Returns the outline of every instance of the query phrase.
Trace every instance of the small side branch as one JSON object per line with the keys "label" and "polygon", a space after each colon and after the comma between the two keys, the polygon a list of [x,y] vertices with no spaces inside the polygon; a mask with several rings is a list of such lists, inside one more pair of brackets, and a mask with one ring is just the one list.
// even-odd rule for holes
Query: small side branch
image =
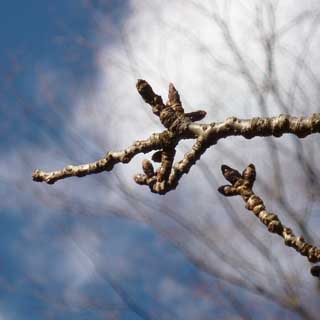
{"label": "small side branch", "polygon": [[41,170],[35,170],[32,175],[33,181],[44,182],[50,184],[54,184],[56,181],[73,176],[82,177],[87,175],[99,173],[105,171],[111,171],[116,163],[128,163],[136,155],[142,153],[147,153],[153,150],[161,149],[167,145],[170,145],[175,139],[173,134],[168,131],[157,134],[153,134],[146,140],[137,141],[125,150],[117,152],[109,152],[101,159],[91,163],[80,165],[70,165],[60,170],[50,172],[46,172]]}
{"label": "small side branch", "polygon": [[[228,181],[232,184],[219,187],[218,191],[225,196],[233,196],[240,195],[246,204],[245,207],[253,213],[267,228],[269,232],[277,234],[283,238],[285,245],[293,248],[302,255],[307,257],[312,264],[320,261],[320,249],[306,242],[302,236],[297,237],[290,228],[287,227],[282,224],[279,218],[276,214],[268,212],[265,207],[263,200],[254,193],[252,189],[255,181],[256,173],[254,165],[250,164],[241,174],[236,170],[225,165],[222,166],[222,172],[227,181]],[[315,266],[311,269],[311,273],[317,277],[319,274],[319,266]]]}

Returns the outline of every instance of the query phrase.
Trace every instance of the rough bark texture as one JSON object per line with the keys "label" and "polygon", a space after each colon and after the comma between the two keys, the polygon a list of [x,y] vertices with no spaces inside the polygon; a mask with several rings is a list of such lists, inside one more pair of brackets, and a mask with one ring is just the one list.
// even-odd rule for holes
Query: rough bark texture
{"label": "rough bark texture", "polygon": [[[320,249],[306,242],[302,236],[297,237],[290,228],[283,225],[277,215],[266,210],[263,200],[254,193],[252,189],[255,181],[256,173],[254,165],[250,164],[241,174],[236,170],[225,165],[222,166],[222,172],[224,176],[231,184],[222,186],[217,190],[225,196],[233,196],[240,195],[246,204],[245,207],[253,213],[267,228],[269,232],[277,234],[283,238],[285,245],[293,248],[302,255],[307,257],[310,262],[314,263],[320,261]],[[315,266],[311,271],[314,276],[317,269],[316,269]]]}
{"label": "rough bark texture", "polygon": [[[152,158],[154,162],[161,162],[160,168],[155,171],[151,169],[152,163],[148,164],[150,170],[146,168],[146,162],[143,169],[144,174],[135,175],[134,180],[139,184],[148,186],[153,193],[164,194],[176,188],[182,175],[188,173],[190,169],[209,147],[216,144],[221,139],[230,136],[242,136],[248,139],[255,137],[271,136],[278,137],[289,132],[301,138],[314,133],[320,133],[320,113],[316,113],[309,117],[299,118],[288,115],[282,114],[277,117],[263,118],[255,118],[244,120],[233,117],[228,118],[223,122],[205,124],[193,123],[203,119],[207,113],[201,110],[185,114],[178,92],[172,84],[169,85],[168,102],[164,104],[162,98],[154,92],[150,85],[144,80],[138,80],[137,89],[145,102],[151,106],[154,114],[159,117],[160,121],[167,130],[161,133],[152,135],[146,140],[137,141],[128,148],[118,152],[108,152],[104,158],[91,163],[80,165],[70,165],[60,170],[49,172],[38,170],[33,171],[33,180],[52,184],[61,179],[73,176],[79,177],[104,171],[111,171],[114,165],[120,162],[128,163],[136,154],[159,150]],[[196,139],[195,143],[190,151],[178,162],[174,163],[175,148],[181,139]]]}

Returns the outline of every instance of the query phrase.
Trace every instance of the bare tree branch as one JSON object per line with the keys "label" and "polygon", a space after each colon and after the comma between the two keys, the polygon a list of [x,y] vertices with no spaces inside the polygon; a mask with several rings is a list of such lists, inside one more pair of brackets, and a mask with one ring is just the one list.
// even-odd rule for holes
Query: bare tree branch
{"label": "bare tree branch", "polygon": [[[161,122],[167,130],[160,133],[151,135],[147,140],[137,141],[126,149],[118,152],[108,152],[104,158],[91,163],[76,166],[70,165],[60,170],[49,172],[38,170],[33,171],[33,180],[53,184],[58,180],[73,176],[79,177],[104,171],[111,171],[116,163],[128,163],[136,154],[159,150],[154,156],[154,160],[161,161],[160,168],[155,171],[150,161],[143,161],[143,168],[144,174],[137,174],[134,178],[137,183],[143,185],[148,185],[153,193],[164,194],[176,188],[182,175],[188,173],[190,169],[209,147],[217,144],[218,140],[231,136],[241,136],[247,139],[269,136],[279,137],[287,133],[293,134],[302,139],[311,134],[320,132],[320,113],[315,113],[309,117],[295,117],[283,114],[276,117],[256,118],[242,120],[235,117],[229,117],[224,122],[201,124],[192,122],[202,119],[207,113],[201,110],[191,113],[185,113],[181,103],[179,94],[172,84],[170,84],[168,102],[164,104],[161,97],[154,93],[150,85],[145,80],[138,80],[137,89],[144,101],[150,105],[154,114],[158,116]],[[185,154],[184,158],[174,164],[175,148],[181,139],[197,139],[191,150]]]}
{"label": "bare tree branch", "polygon": [[302,255],[307,257],[310,262],[314,263],[320,261],[320,249],[306,242],[302,236],[299,237],[295,236],[292,230],[282,224],[279,218],[276,214],[268,212],[265,207],[263,200],[253,192],[252,188],[254,184],[256,173],[254,165],[250,163],[241,175],[237,170],[222,164],[222,172],[224,176],[231,184],[222,186],[217,190],[225,196],[231,196],[240,195],[246,204],[246,208],[255,214],[263,224],[267,226],[269,232],[277,234],[284,238],[285,245],[293,248]]}

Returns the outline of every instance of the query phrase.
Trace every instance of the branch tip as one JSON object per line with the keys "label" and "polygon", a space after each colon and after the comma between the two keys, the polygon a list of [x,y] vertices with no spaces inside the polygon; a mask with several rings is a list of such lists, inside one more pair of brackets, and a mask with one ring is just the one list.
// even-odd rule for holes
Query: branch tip
{"label": "branch tip", "polygon": [[199,110],[197,111],[192,112],[188,113],[185,113],[185,116],[188,118],[193,122],[199,121],[206,117],[207,112],[203,110]]}
{"label": "branch tip", "polygon": [[316,277],[320,278],[320,265],[316,265],[312,267],[311,267],[310,271],[311,275],[314,275],[312,276]]}
{"label": "branch tip", "polygon": [[135,174],[133,178],[136,183],[140,185],[145,185],[146,183],[146,177],[147,179],[146,175],[142,174]]}
{"label": "branch tip", "polygon": [[160,150],[156,152],[152,155],[152,161],[159,163],[161,162],[162,156],[162,150]]}
{"label": "branch tip", "polygon": [[148,83],[147,81],[140,79],[138,79],[136,86],[137,89],[140,95],[141,95],[145,102],[151,105],[153,104],[155,95],[152,88]]}
{"label": "branch tip", "polygon": [[255,180],[256,176],[256,170],[254,165],[253,164],[249,164],[244,170],[242,174],[242,177],[246,180],[253,184]]}
{"label": "branch tip", "polygon": [[236,170],[226,165],[222,165],[221,168],[221,172],[222,170],[223,175],[226,179],[228,181],[233,185],[239,178],[242,178],[241,174]]}
{"label": "branch tip", "polygon": [[223,185],[225,186],[221,186],[218,188],[218,192],[219,192],[223,195],[228,197],[238,195],[238,193],[236,189],[236,188],[233,187],[229,185]]}
{"label": "branch tip", "polygon": [[152,164],[149,160],[145,159],[144,159],[142,163],[142,168],[146,176],[149,178],[153,176],[154,176],[154,169]]}

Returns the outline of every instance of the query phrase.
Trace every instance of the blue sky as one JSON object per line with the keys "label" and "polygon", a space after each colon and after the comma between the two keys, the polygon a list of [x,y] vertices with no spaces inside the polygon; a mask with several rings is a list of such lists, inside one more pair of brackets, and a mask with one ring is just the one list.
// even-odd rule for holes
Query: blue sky
{"label": "blue sky", "polygon": [[[120,319],[144,319],[155,318],[155,312],[165,315],[174,312],[174,306],[161,306],[145,292],[148,282],[160,276],[153,270],[137,270],[135,276],[128,279],[119,279],[106,270],[93,270],[92,280],[86,286],[89,302],[64,304],[62,291],[66,290],[68,278],[73,271],[69,269],[65,276],[63,270],[56,273],[64,254],[64,246],[68,243],[79,256],[84,269],[96,269],[90,265],[90,254],[76,245],[76,241],[69,237],[68,231],[77,227],[94,232],[99,229],[106,241],[109,252],[105,252],[104,260],[128,256],[128,260],[137,267],[144,264],[155,267],[160,256],[166,255],[168,259],[167,267],[159,268],[164,276],[173,275],[179,282],[192,281],[191,275],[197,272],[174,247],[148,227],[120,218],[96,217],[97,221],[78,219],[69,212],[61,210],[55,211],[44,207],[28,194],[26,189],[31,182],[31,168],[27,166],[22,178],[30,180],[12,185],[3,180],[0,186],[2,197],[10,198],[12,202],[1,209],[1,229],[2,239],[0,247],[1,258],[0,319],[44,319],[51,316],[55,319],[105,319],[114,316]],[[103,15],[115,25],[120,26],[127,13],[127,1],[110,1],[104,4],[92,0],[92,8],[89,1],[80,1],[7,1],[1,4],[0,17],[1,21],[0,36],[2,40],[0,45],[2,74],[1,111],[1,134],[6,139],[1,139],[2,153],[11,152],[19,159],[21,148],[46,145],[49,136],[59,147],[63,148],[65,131],[64,124],[57,113],[52,111],[50,105],[36,99],[34,92],[39,72],[48,67],[63,75],[63,83],[53,99],[63,117],[68,117],[72,109],[69,104],[74,93],[80,91],[95,79],[96,70],[95,55],[101,40],[96,38],[95,19],[97,14]],[[51,214],[58,215],[32,234],[28,230],[33,216]],[[33,255],[40,257],[41,271],[32,268]],[[112,45],[113,37],[107,34],[104,40],[107,45]],[[130,257],[130,251],[139,246],[136,257]],[[162,242],[162,246],[155,248],[158,241]],[[179,266],[178,275],[174,270]],[[108,245],[111,239],[113,246]]]}
{"label": "blue sky", "polygon": [[[241,210],[234,211],[234,217],[224,213],[232,209],[215,191],[221,181],[219,166],[226,161],[242,166],[254,160],[261,172],[270,172],[270,155],[262,140],[250,141],[251,149],[247,149],[246,141],[232,139],[203,157],[207,167],[194,168],[175,191],[163,197],[151,194],[133,183],[132,175],[140,170],[141,157],[127,166],[116,167],[113,172],[77,179],[69,179],[50,186],[31,181],[31,171],[38,167],[51,170],[73,163],[92,161],[104,155],[107,150],[119,149],[162,128],[135,92],[136,78],[146,78],[165,98],[168,82],[175,82],[188,109],[206,108],[210,120],[220,120],[231,115],[246,117],[262,113],[237,67],[237,62],[221,39],[222,35],[204,17],[200,9],[178,1],[152,1],[92,0],[20,1],[2,1],[0,13],[0,132],[1,136],[0,187],[1,206],[0,241],[0,320],[23,319],[213,319],[248,318],[248,310],[252,319],[266,319],[270,316],[300,319],[298,315],[259,295],[259,285],[282,296],[282,277],[271,289],[269,278],[277,276],[273,262],[260,255],[255,244],[248,242],[238,228],[239,220],[248,225],[257,239],[267,239],[270,253],[291,277],[297,277],[297,293],[312,300],[303,290],[314,290],[313,282],[300,275],[299,270],[308,270],[308,264],[289,254],[277,240],[266,238],[266,231]],[[257,35],[252,31],[248,37],[252,11],[249,6],[236,4],[230,14],[240,52],[252,54],[245,57],[257,82],[265,80],[261,48],[254,45]],[[280,164],[291,190],[290,199],[297,208],[303,208],[307,192],[295,181],[303,181],[303,176],[285,152],[280,153]],[[310,84],[306,89],[310,105],[308,110],[298,92],[295,114],[314,112],[318,94]],[[284,93],[294,71],[287,56],[279,54],[279,78],[283,81]],[[279,52],[286,52],[300,41],[308,30],[308,24],[279,43]],[[279,26],[286,25],[291,17],[285,7],[279,9]],[[272,97],[266,97],[269,114],[279,114],[279,107]],[[318,147],[318,142],[311,138],[305,143],[308,156]],[[248,291],[220,279],[229,277],[248,285]],[[289,148],[294,145],[294,140],[284,137],[279,144]],[[310,40],[310,65],[318,55]],[[186,144],[178,149],[178,157],[191,145]],[[257,276],[257,282],[252,283],[248,279],[248,274]],[[304,9],[297,6],[292,15],[301,13]],[[306,289],[299,287],[299,281],[305,281]],[[311,80],[301,71],[304,82]],[[270,173],[265,181],[273,181]],[[281,209],[281,205],[275,204],[273,209]],[[222,64],[230,69],[220,70]],[[310,0],[307,5],[318,5]]]}
{"label": "blue sky", "polygon": [[[36,76],[44,65],[50,65],[55,71],[64,73],[64,80],[68,85],[62,93],[60,89],[57,103],[62,104],[63,111],[68,114],[68,98],[70,94],[67,89],[81,90],[82,86],[95,77],[95,51],[98,45],[95,38],[95,10],[101,10],[106,13],[109,19],[115,19],[117,24],[126,16],[126,1],[108,1],[107,5],[99,5],[99,0],[95,6],[90,6],[91,1],[58,1],[52,2],[35,0],[21,3],[20,1],[5,1],[1,6],[1,23],[2,27],[0,31],[1,43],[1,52],[3,83],[2,97],[4,102],[1,108],[7,110],[10,105],[11,109],[19,110],[18,114],[10,114],[10,120],[6,121],[7,129],[4,133],[9,139],[13,139],[12,144],[23,143],[27,139],[38,143],[41,136],[37,130],[41,130],[43,117],[54,117],[43,104],[35,105],[33,95]],[[63,136],[61,129],[55,128],[53,134]],[[16,130],[20,130],[14,135],[10,134],[14,129],[9,125],[14,125]],[[40,111],[45,109],[45,113]],[[111,37],[107,40],[112,41]]]}

